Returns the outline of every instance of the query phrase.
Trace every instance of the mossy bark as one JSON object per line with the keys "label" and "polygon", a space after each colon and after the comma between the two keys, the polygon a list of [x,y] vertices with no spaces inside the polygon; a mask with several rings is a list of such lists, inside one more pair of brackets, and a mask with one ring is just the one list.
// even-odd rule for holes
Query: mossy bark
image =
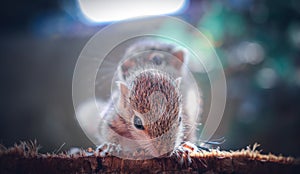
{"label": "mossy bark", "polygon": [[16,146],[13,148],[0,150],[0,174],[11,173],[87,173],[169,173],[250,173],[300,173],[300,164],[298,160],[290,157],[288,158],[280,156],[276,156],[271,154],[267,155],[262,155],[257,151],[248,149],[234,152],[220,151],[215,151],[202,153],[191,153],[191,161],[185,160],[182,164],[179,159],[172,157],[156,158],[145,160],[129,160],[111,156],[101,157],[93,155],[88,157],[84,153],[75,155],[57,154],[41,154],[37,153],[37,149],[32,149],[25,146]]}
{"label": "mossy bark", "polygon": [[217,173],[300,173],[299,164],[293,163],[287,164],[275,162],[266,162],[244,158],[224,158],[220,159],[215,157],[201,158],[193,158],[193,162],[190,164],[181,164],[172,158],[158,158],[147,160],[131,160],[121,159],[117,157],[78,157],[74,158],[70,157],[25,157],[8,155],[0,156],[0,173],[67,173],[116,173],[159,173],[164,172],[168,173],[180,172]]}

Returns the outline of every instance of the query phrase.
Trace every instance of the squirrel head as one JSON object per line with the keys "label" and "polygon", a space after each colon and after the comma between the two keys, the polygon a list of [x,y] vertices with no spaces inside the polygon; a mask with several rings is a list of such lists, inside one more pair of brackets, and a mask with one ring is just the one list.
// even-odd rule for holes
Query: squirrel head
{"label": "squirrel head", "polygon": [[143,67],[148,65],[153,66],[157,68],[166,70],[173,73],[173,74],[182,75],[182,65],[187,63],[188,59],[187,58],[187,53],[185,49],[174,44],[166,43],[162,41],[152,40],[145,40],[137,42],[127,49],[121,66],[120,67],[119,75],[120,79],[126,80],[134,70],[135,72],[137,67]]}
{"label": "squirrel head", "polygon": [[168,74],[158,70],[152,69],[140,71],[125,83],[121,82],[120,81],[119,86],[121,94],[119,102],[119,106],[120,116],[127,120],[131,139],[140,140],[145,141],[145,144],[139,144],[149,152],[157,156],[162,155],[161,153],[173,150],[177,144],[181,129],[181,105],[180,82],[180,78],[175,79]]}

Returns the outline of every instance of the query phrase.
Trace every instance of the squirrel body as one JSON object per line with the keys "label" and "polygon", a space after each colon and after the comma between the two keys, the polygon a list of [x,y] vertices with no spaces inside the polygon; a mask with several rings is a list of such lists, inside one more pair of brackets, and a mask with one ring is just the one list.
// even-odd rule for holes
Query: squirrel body
{"label": "squirrel body", "polygon": [[[196,126],[195,124],[197,117],[190,115],[187,108],[182,104],[182,95],[185,90],[189,90],[185,81],[186,70],[183,65],[188,61],[184,51],[171,44],[167,44],[156,41],[143,41],[135,44],[126,51],[124,60],[119,67],[118,72],[119,80],[117,83],[117,91],[113,91],[119,95],[117,102],[110,101],[107,105],[107,109],[101,115],[103,120],[99,122],[98,130],[99,134],[98,143],[113,143],[119,145],[124,149],[131,150],[138,148],[142,148],[153,155],[159,156],[171,151],[183,141],[188,141],[195,142],[196,138]],[[128,143],[135,141],[139,143]]]}

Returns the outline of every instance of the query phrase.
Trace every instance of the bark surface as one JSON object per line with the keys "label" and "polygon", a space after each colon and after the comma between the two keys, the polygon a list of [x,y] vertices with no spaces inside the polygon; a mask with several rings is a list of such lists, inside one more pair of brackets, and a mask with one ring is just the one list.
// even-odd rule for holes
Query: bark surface
{"label": "bark surface", "polygon": [[191,161],[188,160],[187,156],[183,155],[183,161],[175,156],[171,157],[157,158],[146,160],[131,160],[118,158],[113,156],[101,157],[94,155],[89,156],[83,151],[75,155],[68,155],[64,153],[58,154],[42,154],[38,153],[38,146],[34,143],[22,143],[11,148],[0,147],[0,174],[9,173],[163,173],[228,173],[300,173],[300,165],[299,160],[291,157],[276,156],[271,154],[266,155],[262,154],[254,148],[248,148],[237,151],[229,152],[225,151],[213,150],[210,152],[194,152],[190,153],[190,157]]}

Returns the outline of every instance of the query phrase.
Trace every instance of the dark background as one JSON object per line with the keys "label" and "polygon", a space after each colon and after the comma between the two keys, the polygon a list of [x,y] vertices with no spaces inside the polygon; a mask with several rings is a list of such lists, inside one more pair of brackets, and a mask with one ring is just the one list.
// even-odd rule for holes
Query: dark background
{"label": "dark background", "polygon": [[[264,152],[295,156],[300,156],[300,40],[300,3],[296,0],[275,1],[271,0],[259,1],[251,0],[200,1],[192,0],[186,11],[176,16],[190,23],[201,30],[212,41],[223,64],[227,79],[228,92],[226,110],[221,124],[214,138],[225,136],[226,141],[220,148],[227,149],[239,149],[256,142],[260,143]],[[41,0],[39,1],[7,1],[1,5],[0,52],[0,75],[1,79],[0,96],[0,143],[6,146],[10,146],[21,140],[30,140],[37,139],[42,147],[41,151],[53,152],[66,142],[63,150],[75,146],[89,147],[93,145],[83,133],[75,119],[72,101],[72,76],[78,56],[86,43],[93,35],[108,24],[94,24],[84,21],[79,9],[75,3],[55,0],[49,1]]]}

